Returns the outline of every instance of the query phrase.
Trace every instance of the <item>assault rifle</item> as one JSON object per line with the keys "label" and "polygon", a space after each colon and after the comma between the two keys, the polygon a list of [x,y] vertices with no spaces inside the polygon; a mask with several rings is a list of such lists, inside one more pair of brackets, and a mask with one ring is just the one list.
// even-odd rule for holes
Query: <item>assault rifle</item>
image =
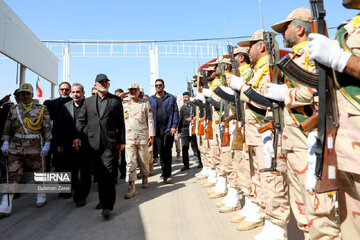
{"label": "assault rifle", "polygon": [[[213,137],[212,120],[212,113],[211,109],[210,104],[207,100],[206,102],[206,109],[205,107],[206,114],[207,124],[206,128],[205,139],[212,139]],[[202,78],[203,80],[203,86],[206,88],[208,88],[208,80],[206,75],[206,71],[204,69],[200,69]]]}
{"label": "assault rifle", "polygon": [[[317,160],[316,161],[316,166],[315,173],[319,180],[316,187],[316,192],[326,192],[339,189],[339,188],[336,153],[334,147],[335,140],[338,124],[338,113],[335,93],[334,88],[334,82],[332,78],[332,70],[319,63],[316,63],[316,69],[319,76],[318,81],[319,108],[318,115],[318,130],[317,147],[315,152]],[[326,12],[323,4],[323,0],[310,0],[313,17],[312,31],[320,34],[327,35],[327,29],[325,19]]]}
{"label": "assault rifle", "polygon": [[[240,100],[240,93],[238,90],[234,90],[235,102],[236,125],[231,146],[231,150],[243,150],[244,139],[244,135],[242,133],[242,127],[244,126],[243,111],[243,106]],[[232,74],[238,77],[240,77],[240,73],[237,62],[235,59],[234,54],[234,50],[233,46],[228,44],[228,51],[231,57],[232,70]]]}
{"label": "assault rifle", "polygon": [[270,168],[260,169],[260,172],[278,171],[279,170],[276,170],[277,161],[276,163],[277,153],[278,141],[280,130],[281,132],[281,124],[280,117],[281,119],[280,106],[281,104],[277,101],[268,98],[258,93],[250,87],[248,89],[244,91],[244,94],[248,97],[254,102],[260,105],[271,108],[271,110],[273,113],[273,117],[271,118],[266,118],[265,121],[269,122],[261,127],[265,129],[263,130],[273,130],[274,134],[273,144],[274,152],[274,156],[271,161],[271,166]]}
{"label": "assault rifle", "polygon": [[[193,119],[194,113],[193,115],[194,108],[194,104],[190,103],[190,115],[189,119],[186,119],[190,122],[189,133],[190,137],[191,135],[196,133],[196,119],[197,118]],[[187,89],[189,93],[191,98],[195,95],[194,94],[192,87],[192,83],[188,81],[187,82]]]}
{"label": "assault rifle", "polygon": [[[267,98],[258,93],[250,87],[243,92],[249,99],[258,104],[266,107],[270,108],[273,114],[273,118],[264,119],[268,121],[259,128],[259,134],[267,130],[273,130],[274,135],[273,144],[274,152],[274,156],[271,161],[271,166],[268,168],[260,169],[260,172],[279,171],[276,169],[277,161],[276,163],[277,154],[278,140],[282,125],[282,113],[283,103]],[[274,63],[278,60],[279,56],[279,51],[277,43],[275,39],[275,33],[266,31],[264,29],[263,36],[264,42],[269,53],[269,66],[271,82],[278,83],[278,69]]]}

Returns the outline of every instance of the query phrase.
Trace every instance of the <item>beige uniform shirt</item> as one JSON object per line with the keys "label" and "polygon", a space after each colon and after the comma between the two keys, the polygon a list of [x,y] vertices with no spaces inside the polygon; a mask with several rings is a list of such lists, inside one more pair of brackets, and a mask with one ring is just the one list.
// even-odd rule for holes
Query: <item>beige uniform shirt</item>
{"label": "beige uniform shirt", "polygon": [[[294,88],[289,88],[286,92],[285,97],[284,122],[284,126],[282,140],[282,148],[287,150],[306,149],[307,136],[306,136],[295,122],[293,118],[290,114],[289,109],[296,108],[300,109],[304,106],[308,105],[312,105],[313,101],[313,94],[316,90],[303,85],[296,82],[297,86]],[[309,61],[309,52],[308,41],[306,41],[297,45],[293,47],[293,51],[289,54],[294,62],[306,70],[311,72],[315,72],[315,65]]]}
{"label": "beige uniform shirt", "polygon": [[[34,102],[30,108],[26,111],[22,104],[18,104],[14,106],[10,109],[4,129],[2,140],[9,141],[9,154],[39,154],[41,151],[41,147],[43,143],[51,140],[52,136],[51,131],[51,123],[48,111],[46,106]],[[38,120],[44,107],[42,122],[40,118],[39,130],[35,130],[34,128],[30,127],[26,127],[27,118],[31,120],[31,122],[36,123]],[[18,108],[20,116],[23,122],[25,122],[25,127],[27,130],[27,135],[17,113],[17,108]],[[31,136],[31,138],[27,138],[26,135],[29,137]],[[43,140],[43,142],[41,145],[41,140]],[[19,135],[23,135],[22,137]]]}
{"label": "beige uniform shirt", "polygon": [[129,101],[123,104],[124,112],[125,123],[126,133],[126,144],[147,144],[150,136],[155,136],[154,128],[154,124],[152,110],[150,104],[139,99],[137,102],[133,102]]}
{"label": "beige uniform shirt", "polygon": [[[359,158],[360,156],[360,109],[356,107],[347,100],[340,91],[336,91],[339,111],[339,127],[336,138],[335,147],[336,152],[338,161],[338,167],[340,170],[354,173],[359,174],[360,170]],[[346,43],[352,50],[356,56],[360,56],[360,22],[353,27],[352,20],[345,25],[345,27],[349,33],[346,39]]]}

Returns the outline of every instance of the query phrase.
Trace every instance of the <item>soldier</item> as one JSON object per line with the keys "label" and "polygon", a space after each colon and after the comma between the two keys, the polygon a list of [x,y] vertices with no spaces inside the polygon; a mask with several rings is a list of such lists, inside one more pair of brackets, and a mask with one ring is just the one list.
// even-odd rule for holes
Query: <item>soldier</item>
{"label": "soldier", "polygon": [[[284,126],[282,140],[282,147],[284,155],[287,160],[287,170],[289,182],[290,202],[294,215],[298,223],[298,227],[304,232],[305,238],[318,239],[322,238],[335,239],[339,236],[339,229],[335,220],[335,204],[331,195],[326,193],[321,194],[311,193],[307,192],[306,183],[306,179],[311,177],[309,169],[315,167],[303,156],[307,156],[309,150],[307,144],[315,132],[310,133],[301,130],[300,124],[312,115],[314,108],[313,106],[315,89],[310,88],[295,79],[291,79],[285,76],[285,84],[280,85],[269,83],[267,90],[267,97],[280,101],[284,101],[285,106],[284,113]],[[292,51],[289,55],[294,62],[306,70],[312,72],[316,71],[314,63],[309,61],[309,55],[308,36],[311,32],[311,24],[312,18],[310,10],[305,8],[298,8],[290,13],[285,20],[275,24],[272,27],[275,31],[282,34],[285,47],[291,47]]]}
{"label": "soldier", "polygon": [[[245,230],[249,230],[264,224],[264,217],[266,220],[266,228],[271,227],[272,231],[272,237],[279,239],[286,239],[287,235],[286,224],[288,223],[290,214],[286,178],[286,167],[284,159],[280,156],[276,159],[278,172],[260,172],[260,169],[269,168],[269,162],[265,161],[263,147],[263,137],[258,131],[267,113],[267,108],[257,104],[250,100],[244,93],[250,86],[257,92],[263,96],[266,92],[266,84],[271,82],[269,66],[269,54],[264,41],[264,30],[259,30],[255,32],[250,41],[243,41],[238,43],[238,47],[249,47],[249,55],[251,63],[255,64],[251,73],[245,79],[230,75],[230,87],[240,91],[241,101],[245,102],[245,139],[248,146],[250,164],[252,179],[252,190],[254,194],[252,201],[245,214],[237,229],[241,231]],[[264,235],[260,234],[255,239],[264,239]]]}
{"label": "soldier", "polygon": [[[5,154],[9,154],[8,155],[9,183],[19,183],[21,177],[26,166],[32,169],[36,172],[43,172],[45,168],[44,158],[50,149],[50,141],[52,137],[51,130],[51,126],[49,114],[46,107],[33,101],[33,87],[27,83],[23,83],[19,90],[20,99],[22,103],[18,104],[11,108],[6,122],[2,139],[4,142],[0,150]],[[0,216],[9,216],[11,212],[12,206],[13,194],[8,194],[10,195],[4,194],[2,198],[2,202],[0,206]],[[36,207],[44,206],[46,202],[46,194],[42,193],[37,193]]]}
{"label": "soldier", "polygon": [[152,146],[155,134],[152,110],[149,103],[139,99],[139,85],[134,82],[129,85],[128,89],[130,92],[130,100],[124,104],[124,113],[126,129],[126,155],[127,167],[126,165],[127,174],[126,179],[129,183],[128,193],[125,194],[125,198],[129,199],[136,195],[135,184],[136,176],[137,158],[139,161],[142,178],[142,188],[149,188],[148,180],[149,168],[149,153],[148,146]]}
{"label": "soldier", "polygon": [[[222,55],[216,63],[220,62],[221,66],[217,65],[216,68],[216,73],[219,77],[220,81],[219,85],[211,84],[211,89],[204,89],[203,92],[204,96],[209,97],[219,102],[222,101],[223,107],[222,112],[214,110],[213,111],[220,120],[214,122],[219,130],[219,125],[221,125],[222,132],[216,131],[218,145],[219,149],[220,161],[215,166],[218,177],[216,184],[213,189],[208,192],[209,198],[213,199],[222,197],[226,195],[228,190],[227,183],[227,174],[230,174],[232,171],[232,165],[230,149],[230,145],[224,144],[222,143],[223,133],[229,134],[228,128],[224,128],[225,126],[225,113],[230,114],[229,106],[227,102],[223,100],[213,92],[220,84],[225,84],[226,76],[221,75],[223,70],[225,75],[230,74],[231,70],[231,63],[229,58],[223,58]],[[227,107],[228,111],[225,111]],[[218,135],[222,134],[222,136]]]}
{"label": "soldier", "polygon": [[[251,189],[247,186],[251,186],[250,166],[247,157],[247,163],[245,156],[245,148],[243,145],[243,150],[233,150],[229,151],[231,162],[231,167],[232,171],[229,172],[227,176],[228,184],[228,193],[224,199],[216,204],[216,205],[221,213],[232,212],[240,208],[240,192],[242,192],[244,196],[249,196]],[[238,47],[234,49],[233,54],[239,68],[240,76],[246,76],[250,71],[250,62],[248,54],[247,55],[248,48],[244,47]],[[230,131],[232,134],[232,141],[234,141],[233,134],[237,123],[235,118],[235,120],[230,121],[232,127],[230,127]],[[230,220],[233,222],[238,222],[237,220],[241,213],[240,212]],[[230,59],[232,55],[226,54],[222,57]],[[231,109],[234,114],[236,106],[232,105]],[[232,143],[229,145],[232,146]]]}
{"label": "soldier", "polygon": [[[315,60],[324,65],[332,68],[335,72],[334,80],[336,87],[336,95],[339,112],[339,126],[335,140],[335,146],[340,186],[339,194],[340,228],[343,239],[360,239],[360,178],[359,174],[360,170],[359,158],[360,154],[360,146],[359,142],[360,130],[360,104],[359,100],[360,88],[360,53],[359,49],[360,37],[359,33],[360,25],[360,16],[356,15],[353,19],[342,24],[339,28],[334,40],[330,40],[321,34],[309,34],[310,59]],[[351,9],[360,9],[360,0],[343,0],[344,7]]]}
{"label": "soldier", "polygon": [[[216,170],[217,164],[218,166],[221,160],[220,157],[220,152],[219,129],[219,124],[220,117],[218,112],[213,106],[209,106],[211,107],[211,114],[212,122],[208,121],[205,125],[211,124],[212,131],[213,133],[212,138],[208,139],[208,144],[207,151],[209,155],[208,157],[210,165],[209,173],[208,176],[207,181],[201,183],[203,187],[208,188],[215,187],[218,180],[218,176]],[[211,95],[211,91],[218,87],[221,83],[219,76],[219,70],[217,70],[217,61],[208,64],[209,67],[213,67],[215,71],[207,71],[207,77],[210,82],[208,87],[209,91],[210,89],[208,97]],[[219,186],[218,192],[223,194],[223,197],[227,191],[226,184],[223,177],[221,177],[220,180],[222,188],[220,190]],[[206,101],[203,93],[198,93],[196,98],[202,101]],[[208,88],[203,88],[202,91],[207,90],[204,90]],[[217,102],[221,100],[217,99]]]}

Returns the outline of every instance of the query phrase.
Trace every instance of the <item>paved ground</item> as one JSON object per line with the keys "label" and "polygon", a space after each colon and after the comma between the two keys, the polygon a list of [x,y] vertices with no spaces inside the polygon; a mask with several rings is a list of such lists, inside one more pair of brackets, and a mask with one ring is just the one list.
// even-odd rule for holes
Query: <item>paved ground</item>
{"label": "paved ground", "polygon": [[[132,199],[126,201],[123,196],[127,189],[127,185],[122,180],[117,186],[117,199],[113,216],[110,220],[104,221],[101,215],[101,210],[94,210],[98,202],[97,189],[96,185],[93,186],[86,207],[76,208],[71,199],[64,200],[59,198],[54,194],[48,194],[48,203],[43,208],[35,209],[35,194],[24,194],[18,199],[14,200],[13,212],[11,216],[0,220],[0,239],[14,239],[18,240],[25,239],[50,239],[54,240],[61,239],[94,239],[159,240],[187,240],[198,239],[215,240],[252,239],[262,229],[256,229],[246,232],[240,232],[236,230],[236,224],[231,224],[229,220],[233,213],[219,214],[214,204],[220,199],[212,200],[207,197],[206,190],[199,183],[193,175],[198,171],[196,161],[191,161],[191,170],[180,173],[181,163],[174,161],[173,174],[174,184],[165,185],[159,180],[160,168],[157,164],[155,168],[156,175],[150,178],[150,189],[142,189],[140,179],[135,183],[139,193]],[[292,219],[289,225],[289,240],[303,239],[302,234]]]}

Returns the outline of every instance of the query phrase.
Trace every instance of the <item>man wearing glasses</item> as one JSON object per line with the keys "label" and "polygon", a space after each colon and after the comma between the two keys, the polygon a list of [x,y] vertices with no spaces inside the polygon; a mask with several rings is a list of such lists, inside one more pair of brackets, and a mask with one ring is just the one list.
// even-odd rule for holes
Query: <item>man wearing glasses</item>
{"label": "man wearing glasses", "polygon": [[156,79],[155,84],[156,93],[149,98],[149,102],[153,110],[153,114],[155,133],[155,139],[160,155],[160,159],[162,170],[162,174],[161,176],[165,183],[172,183],[171,177],[172,151],[172,147],[176,130],[178,123],[179,114],[178,113],[178,107],[175,99],[173,95],[168,93],[164,91],[165,85],[163,79]]}
{"label": "man wearing glasses", "polygon": [[[52,100],[47,100],[43,103],[47,108],[49,112],[50,118],[52,122],[52,133],[53,137],[51,141],[51,148],[46,158],[46,171],[50,171],[51,163],[55,166],[55,170],[58,172],[66,172],[67,168],[63,160],[62,156],[56,149],[57,144],[59,139],[58,136],[58,130],[61,131],[61,129],[58,129],[58,123],[61,109],[64,104],[72,100],[70,96],[71,85],[67,82],[63,82],[59,84],[58,90],[60,97]],[[71,198],[71,193],[60,193],[58,197]],[[51,160],[51,155],[53,156]]]}

